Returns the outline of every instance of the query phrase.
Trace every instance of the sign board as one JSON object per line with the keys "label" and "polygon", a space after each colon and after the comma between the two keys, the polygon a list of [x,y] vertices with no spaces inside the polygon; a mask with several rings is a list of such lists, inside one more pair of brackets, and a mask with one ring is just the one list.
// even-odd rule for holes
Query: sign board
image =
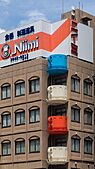
{"label": "sign board", "polygon": [[41,21],[36,22],[31,25],[29,25],[26,27],[18,28],[14,30],[9,32],[3,33],[0,36],[0,67],[7,66],[12,64],[17,63],[31,59],[42,56],[47,57],[52,54],[60,54],[71,55],[75,57],[77,57],[90,62],[93,62],[93,29],[88,26],[78,23],[74,20],[68,19],[66,19],[52,24],[47,22]]}

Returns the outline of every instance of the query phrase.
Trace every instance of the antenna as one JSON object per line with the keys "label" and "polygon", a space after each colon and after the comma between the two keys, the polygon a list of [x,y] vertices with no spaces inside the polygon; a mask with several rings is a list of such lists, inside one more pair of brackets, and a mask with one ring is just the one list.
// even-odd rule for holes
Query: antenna
{"label": "antenna", "polygon": [[79,2],[79,20],[80,18],[80,0]]}
{"label": "antenna", "polygon": [[83,9],[83,2],[82,4],[82,11]]}
{"label": "antenna", "polygon": [[82,17],[83,15],[83,2],[82,4]]}
{"label": "antenna", "polygon": [[79,2],[79,11],[80,9],[80,0]]}
{"label": "antenna", "polygon": [[64,0],[62,0],[62,15],[64,15]]}

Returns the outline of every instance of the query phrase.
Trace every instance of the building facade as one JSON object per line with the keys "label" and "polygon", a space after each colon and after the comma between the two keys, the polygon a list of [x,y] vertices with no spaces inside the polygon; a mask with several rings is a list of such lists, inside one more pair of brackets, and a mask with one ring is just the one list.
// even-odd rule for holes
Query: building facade
{"label": "building facade", "polygon": [[[20,28],[1,34],[0,48],[1,52],[0,57],[0,121],[0,169],[54,169],[94,169],[95,151],[94,145],[95,139],[95,124],[94,120],[95,104],[95,62],[94,37],[95,33],[94,22],[94,17],[90,16],[92,20],[87,19],[89,14],[84,13],[83,22],[86,17],[86,23],[80,22],[78,17],[72,19],[69,12],[63,16],[69,19],[62,20],[56,23],[52,24],[40,21],[26,27]],[[91,21],[91,26],[87,25],[88,21]]]}

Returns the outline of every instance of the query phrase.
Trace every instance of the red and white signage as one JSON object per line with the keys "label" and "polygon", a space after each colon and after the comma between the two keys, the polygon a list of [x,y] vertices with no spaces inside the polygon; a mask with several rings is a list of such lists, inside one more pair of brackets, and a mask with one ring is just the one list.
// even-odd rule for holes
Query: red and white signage
{"label": "red and white signage", "polygon": [[6,66],[12,64],[23,61],[31,59],[42,56],[48,57],[51,54],[60,54],[71,55],[90,62],[93,62],[93,32],[92,28],[89,27],[80,23],[78,23],[74,20],[68,19],[66,19],[52,24],[47,22],[41,21],[36,22],[32,24],[22,28],[18,28],[10,32],[2,33],[0,36],[0,67]]}

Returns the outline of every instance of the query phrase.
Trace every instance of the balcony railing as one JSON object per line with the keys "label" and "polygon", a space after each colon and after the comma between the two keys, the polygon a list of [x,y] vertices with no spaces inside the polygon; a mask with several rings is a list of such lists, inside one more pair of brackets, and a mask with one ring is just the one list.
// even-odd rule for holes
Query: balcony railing
{"label": "balcony railing", "polygon": [[49,147],[48,150],[48,163],[51,164],[56,164],[54,165],[60,164],[64,164],[68,162],[67,155],[67,147]]}
{"label": "balcony railing", "polygon": [[67,127],[67,117],[65,116],[51,116],[49,117],[48,118],[48,130],[49,134],[66,134],[68,132]]}
{"label": "balcony railing", "polygon": [[66,103],[67,101],[67,86],[63,85],[51,85],[53,86],[49,86],[48,89],[48,102],[51,103],[56,103],[54,104],[61,103]]}

